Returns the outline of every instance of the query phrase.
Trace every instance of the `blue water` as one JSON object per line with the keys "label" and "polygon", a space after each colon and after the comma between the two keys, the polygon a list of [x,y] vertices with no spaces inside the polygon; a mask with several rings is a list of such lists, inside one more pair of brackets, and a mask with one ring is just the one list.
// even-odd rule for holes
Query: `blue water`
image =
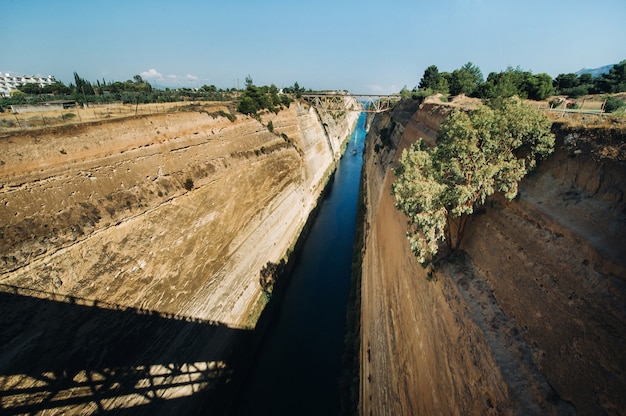
{"label": "blue water", "polygon": [[264,340],[242,396],[238,401],[237,415],[337,415],[340,409],[339,380],[341,370],[341,359],[344,346],[345,320],[349,289],[357,201],[365,133],[365,113],[362,113],[325,198],[320,202],[321,207],[296,262],[279,309]]}

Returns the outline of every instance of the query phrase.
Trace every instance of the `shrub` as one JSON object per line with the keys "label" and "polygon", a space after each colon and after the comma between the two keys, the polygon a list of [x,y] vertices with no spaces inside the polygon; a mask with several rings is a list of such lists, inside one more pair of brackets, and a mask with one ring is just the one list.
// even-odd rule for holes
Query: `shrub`
{"label": "shrub", "polygon": [[556,98],[549,101],[550,107],[552,109],[558,108],[558,107],[564,102]]}
{"label": "shrub", "polygon": [[280,278],[285,269],[286,264],[283,258],[279,263],[275,263],[269,262],[261,269],[259,282],[263,291],[268,298],[272,295],[276,281]]}
{"label": "shrub", "polygon": [[626,107],[626,103],[622,100],[617,97],[613,96],[608,96],[607,98],[606,96],[606,101],[604,107],[604,111],[610,113],[611,113],[615,112],[624,107]]}
{"label": "shrub", "polygon": [[589,92],[587,86],[581,85],[582,86],[571,87],[573,88],[562,89],[561,93],[566,95],[571,98],[575,98],[583,96],[588,94]]}
{"label": "shrub", "polygon": [[233,122],[236,120],[236,116],[230,113],[228,113],[222,110],[221,110],[217,112],[219,115],[224,117],[228,119],[229,121]]}
{"label": "shrub", "polygon": [[289,108],[291,103],[293,100],[288,96],[283,94],[282,96],[281,94],[281,100],[280,100],[282,104]]}
{"label": "shrub", "polygon": [[241,113],[250,115],[251,114],[255,114],[258,109],[257,105],[251,97],[244,96],[241,100],[238,106],[237,110]]}
{"label": "shrub", "polygon": [[184,183],[184,188],[188,191],[192,190],[194,187],[194,183],[192,179],[191,178],[187,178]]}
{"label": "shrub", "polygon": [[550,132],[551,122],[538,110],[524,105],[518,100],[506,100],[502,106],[494,109],[483,106],[468,113],[456,110],[441,124],[437,136],[437,146],[430,148],[420,139],[407,150],[403,150],[399,165],[395,170],[397,178],[391,187],[396,201],[396,207],[409,217],[408,236],[412,250],[424,267],[432,261],[439,250],[439,243],[445,241],[450,251],[458,248],[463,237],[467,217],[484,204],[487,197],[498,191],[510,200],[516,197],[518,190],[518,182],[535,166],[538,159],[552,153],[554,145],[554,135]]}

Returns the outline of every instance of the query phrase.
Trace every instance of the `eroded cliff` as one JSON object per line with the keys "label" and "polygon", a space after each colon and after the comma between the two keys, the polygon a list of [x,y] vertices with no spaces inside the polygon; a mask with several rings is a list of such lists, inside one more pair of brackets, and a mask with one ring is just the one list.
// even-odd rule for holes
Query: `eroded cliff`
{"label": "eroded cliff", "polygon": [[365,164],[364,187],[367,208],[362,273],[360,414],[366,415],[387,414],[623,414],[626,410],[626,355],[624,345],[626,338],[626,211],[626,169],[623,158],[624,132],[618,128],[580,129],[556,122],[557,152],[520,184],[520,197],[511,202],[494,196],[470,221],[464,243],[459,251],[429,279],[410,251],[406,236],[407,218],[396,209],[389,189],[394,179],[391,169],[402,151],[419,137],[434,143],[437,127],[452,107],[427,101],[418,108],[416,102],[407,101],[372,123]]}
{"label": "eroded cliff", "polygon": [[11,413],[67,412],[84,414],[126,408],[133,412],[188,412],[209,396],[202,389],[221,391],[218,387],[228,382],[266,301],[259,283],[259,271],[268,261],[277,262],[293,247],[327,180],[359,114],[352,111],[333,119],[298,101],[277,113],[263,113],[259,119],[239,115],[232,121],[225,106],[196,107],[196,111],[175,112],[13,134],[0,139],[0,290],[3,328],[0,355],[0,406]]}

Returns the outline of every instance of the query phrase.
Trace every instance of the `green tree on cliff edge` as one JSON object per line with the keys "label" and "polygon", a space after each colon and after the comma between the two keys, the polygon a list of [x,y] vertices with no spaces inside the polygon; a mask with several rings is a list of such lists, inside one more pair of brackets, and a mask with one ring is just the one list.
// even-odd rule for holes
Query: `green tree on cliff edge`
{"label": "green tree on cliff edge", "polygon": [[395,171],[397,177],[392,186],[392,192],[396,200],[396,207],[406,214],[409,219],[409,229],[407,235],[412,250],[424,267],[431,262],[439,251],[440,243],[446,242],[450,250],[457,249],[463,237],[467,219],[479,205],[484,204],[486,197],[497,191],[503,192],[508,199],[513,199],[518,193],[518,183],[536,164],[537,159],[552,153],[554,146],[554,137],[550,130],[551,125],[548,119],[536,109],[523,105],[518,99],[505,100],[497,109],[482,106],[470,112],[456,110],[441,124],[437,137],[437,146],[429,148],[420,139],[407,150],[403,151],[399,166]]}

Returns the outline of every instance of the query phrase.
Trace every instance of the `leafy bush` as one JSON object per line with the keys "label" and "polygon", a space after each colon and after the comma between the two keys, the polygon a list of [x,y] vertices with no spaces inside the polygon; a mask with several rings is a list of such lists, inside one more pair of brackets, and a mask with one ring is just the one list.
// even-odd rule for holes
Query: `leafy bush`
{"label": "leafy bush", "polygon": [[233,122],[236,120],[236,116],[230,113],[228,113],[222,110],[218,111],[218,113],[219,115],[226,118],[230,121]]}
{"label": "leafy bush", "polygon": [[272,295],[274,288],[276,282],[284,272],[286,264],[283,258],[279,263],[269,262],[261,269],[259,282],[263,291],[268,298]]}
{"label": "leafy bush", "polygon": [[558,99],[553,99],[549,101],[550,107],[552,109],[558,108],[558,107],[564,102]]}
{"label": "leafy bush", "polygon": [[569,97],[574,98],[580,97],[588,94],[589,92],[588,87],[584,85],[580,85],[575,87],[564,89],[561,92]]}
{"label": "leafy bush", "polygon": [[192,179],[191,178],[187,178],[184,183],[184,187],[187,191],[191,191],[194,187],[194,183]]}
{"label": "leafy bush", "polygon": [[613,96],[608,96],[607,98],[606,96],[606,101],[604,107],[604,111],[610,113],[611,113],[615,112],[624,107],[626,107],[626,103],[622,100],[617,97]]}
{"label": "leafy bush", "polygon": [[524,105],[518,100],[508,99],[498,108],[481,107],[468,113],[456,109],[441,125],[437,137],[437,145],[431,149],[420,140],[402,153],[399,166],[395,171],[397,177],[392,186],[397,208],[407,215],[409,222],[408,236],[411,249],[424,267],[432,261],[439,250],[439,243],[446,241],[450,250],[457,249],[462,239],[467,219],[477,208],[485,203],[486,197],[498,191],[504,193],[505,198],[512,199],[517,195],[519,180],[536,165],[536,160],[553,152],[554,136],[550,131],[551,123],[538,109]]}
{"label": "leafy bush", "polygon": [[249,115],[254,114],[257,112],[258,108],[257,104],[255,102],[251,97],[245,96],[240,100],[240,101],[237,109],[240,113]]}

